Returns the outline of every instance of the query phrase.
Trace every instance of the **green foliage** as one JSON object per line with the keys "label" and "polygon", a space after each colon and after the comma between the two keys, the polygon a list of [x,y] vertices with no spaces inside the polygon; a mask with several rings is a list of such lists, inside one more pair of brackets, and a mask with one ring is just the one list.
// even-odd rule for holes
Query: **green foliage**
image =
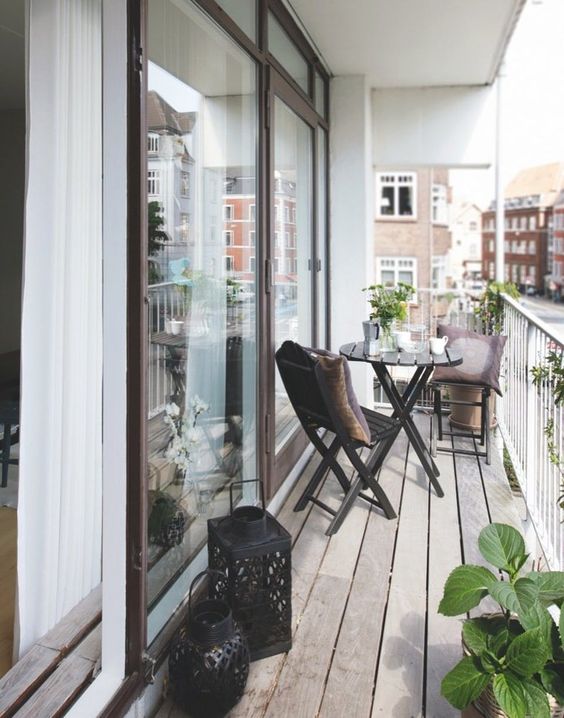
{"label": "green foliage", "polygon": [[504,315],[504,306],[502,294],[506,294],[515,299],[520,298],[519,292],[515,284],[508,282],[490,282],[484,292],[479,299],[475,312],[481,322],[483,333],[489,335],[499,335],[503,331]]}
{"label": "green foliage", "polygon": [[370,319],[374,320],[377,319],[384,330],[388,330],[394,320],[403,321],[407,319],[407,312],[408,302],[415,292],[415,288],[408,284],[400,281],[395,288],[387,288],[384,284],[372,285],[361,290],[368,292],[368,301],[371,307]]}
{"label": "green foliage", "polygon": [[[561,406],[564,402],[564,352],[551,350],[546,356],[544,363],[534,366],[530,370],[533,384],[539,389],[546,387],[554,399],[554,407]],[[547,412],[547,419],[543,431],[550,463],[559,471],[562,493],[558,498],[559,505],[564,509],[564,464],[555,435],[555,423],[552,415],[553,407],[548,407]]]}
{"label": "green foliage", "polygon": [[504,574],[502,579],[483,566],[458,566],[448,577],[438,612],[450,616],[463,614],[478,606],[486,595],[499,603],[502,613],[465,620],[463,627],[463,640],[468,653],[442,680],[442,694],[456,708],[463,710],[490,684],[500,706],[510,718],[542,718],[550,716],[547,692],[564,705],[564,651],[563,647],[564,619],[562,613],[558,629],[548,609],[552,605],[560,606],[564,601],[564,572],[530,572],[520,575],[528,557],[522,535],[511,526],[494,523],[483,529],[479,536],[478,545],[482,556]]}
{"label": "green foliage", "polygon": [[163,248],[163,242],[169,241],[169,236],[162,228],[164,225],[164,219],[161,206],[158,201],[152,201],[148,203],[148,257],[156,256]]}

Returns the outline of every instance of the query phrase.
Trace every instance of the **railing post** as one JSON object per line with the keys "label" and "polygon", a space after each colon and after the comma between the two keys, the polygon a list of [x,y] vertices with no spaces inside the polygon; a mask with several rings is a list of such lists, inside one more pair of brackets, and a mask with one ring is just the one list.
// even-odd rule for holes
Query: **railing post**
{"label": "railing post", "polygon": [[538,478],[537,435],[539,422],[537,389],[533,384],[530,372],[536,361],[536,349],[535,345],[536,333],[536,327],[528,321],[527,326],[527,359],[522,379],[527,387],[526,396],[525,427],[526,442],[525,447],[525,459],[524,464],[526,468],[525,485],[525,497],[528,509],[536,522],[538,519],[538,508],[536,499],[535,484]]}

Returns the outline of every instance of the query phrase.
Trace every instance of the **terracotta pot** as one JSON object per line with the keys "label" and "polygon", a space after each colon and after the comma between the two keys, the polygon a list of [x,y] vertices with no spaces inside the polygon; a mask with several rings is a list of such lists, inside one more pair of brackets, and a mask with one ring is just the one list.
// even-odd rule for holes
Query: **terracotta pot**
{"label": "terracotta pot", "polygon": [[[468,406],[452,404],[449,419],[451,425],[459,429],[477,432],[479,433],[481,429],[481,406]],[[471,402],[481,402],[481,389],[477,387],[461,387],[453,385],[449,385],[448,389],[451,400]],[[495,417],[495,392],[492,391],[490,395],[490,427],[493,428],[498,424]]]}

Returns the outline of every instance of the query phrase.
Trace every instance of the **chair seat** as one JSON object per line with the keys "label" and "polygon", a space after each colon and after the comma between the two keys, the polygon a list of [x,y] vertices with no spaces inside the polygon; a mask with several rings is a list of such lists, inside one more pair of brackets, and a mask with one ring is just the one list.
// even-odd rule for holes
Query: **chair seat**
{"label": "chair seat", "polygon": [[397,419],[392,419],[392,418],[375,411],[369,409],[365,407],[361,407],[368,424],[371,434],[371,446],[380,441],[392,435],[397,429],[399,423]]}

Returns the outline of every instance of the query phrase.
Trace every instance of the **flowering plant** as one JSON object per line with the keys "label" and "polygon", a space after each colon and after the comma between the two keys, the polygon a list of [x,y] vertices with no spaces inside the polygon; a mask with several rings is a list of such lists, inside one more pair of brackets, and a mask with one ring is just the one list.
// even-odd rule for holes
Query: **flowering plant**
{"label": "flowering plant", "polygon": [[164,422],[170,426],[171,436],[165,452],[166,458],[173,462],[186,473],[192,460],[191,453],[199,443],[199,436],[196,426],[199,415],[207,411],[210,407],[196,394],[190,402],[188,412],[182,415],[177,404],[173,402],[166,405]]}
{"label": "flowering plant", "polygon": [[384,330],[388,330],[394,320],[404,321],[407,317],[407,312],[408,302],[415,292],[415,288],[405,282],[399,282],[395,288],[389,288],[382,284],[370,285],[362,290],[368,292],[368,301],[371,307],[370,320],[376,320],[377,319]]}

